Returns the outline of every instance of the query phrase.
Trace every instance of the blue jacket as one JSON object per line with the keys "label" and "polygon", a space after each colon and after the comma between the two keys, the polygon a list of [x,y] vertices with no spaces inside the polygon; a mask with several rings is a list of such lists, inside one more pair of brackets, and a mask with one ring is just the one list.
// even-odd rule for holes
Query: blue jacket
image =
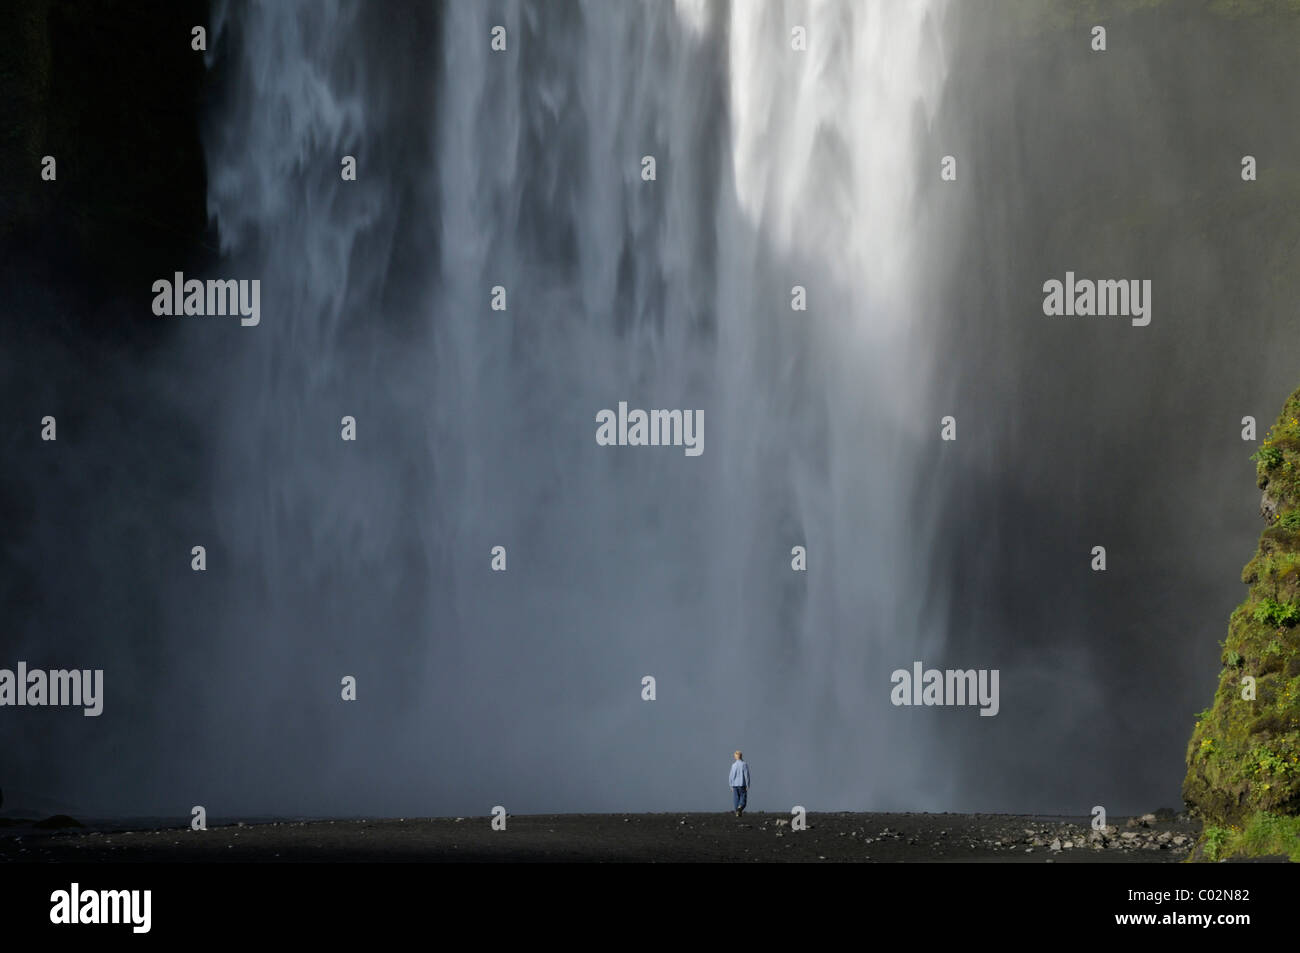
{"label": "blue jacket", "polygon": [[746,762],[742,760],[733,761],[730,771],[729,778],[730,787],[743,787],[748,788],[750,784],[750,777],[749,768]]}

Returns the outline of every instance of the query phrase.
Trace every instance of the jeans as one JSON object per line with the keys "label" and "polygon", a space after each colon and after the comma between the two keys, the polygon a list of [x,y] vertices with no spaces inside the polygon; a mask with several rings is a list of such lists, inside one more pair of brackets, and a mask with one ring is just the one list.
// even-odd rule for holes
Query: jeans
{"label": "jeans", "polygon": [[733,786],[733,810],[742,810],[746,807],[747,801],[747,788],[743,786]]}

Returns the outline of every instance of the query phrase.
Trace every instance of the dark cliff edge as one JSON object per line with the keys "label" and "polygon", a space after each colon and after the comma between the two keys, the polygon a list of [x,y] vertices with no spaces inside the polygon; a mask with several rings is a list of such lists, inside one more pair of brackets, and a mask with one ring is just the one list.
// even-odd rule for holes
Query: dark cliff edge
{"label": "dark cliff edge", "polygon": [[[151,280],[197,261],[211,246],[206,211],[206,178],[198,124],[210,86],[203,53],[192,49],[191,29],[210,24],[207,0],[132,2],[125,0],[17,0],[9,6],[0,47],[0,85],[6,105],[6,121],[0,129],[0,259],[4,284],[32,299],[40,288],[57,289],[60,307],[42,309],[37,301],[10,299],[16,310],[27,307],[39,328],[28,327],[26,334],[93,334],[97,340],[159,336],[171,327],[152,319],[148,293]],[[54,157],[56,177],[51,181],[41,176],[44,156]],[[119,314],[113,302],[133,302]]]}

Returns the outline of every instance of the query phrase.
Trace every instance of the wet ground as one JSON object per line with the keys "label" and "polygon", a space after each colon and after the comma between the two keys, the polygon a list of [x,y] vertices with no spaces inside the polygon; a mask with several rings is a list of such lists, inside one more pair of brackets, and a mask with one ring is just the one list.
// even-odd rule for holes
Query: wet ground
{"label": "wet ground", "polygon": [[84,827],[38,827],[28,821],[5,819],[0,827],[0,862],[483,862],[829,862],[1170,863],[1187,859],[1200,824],[1181,815],[1160,819],[1114,818],[1104,831],[1092,830],[1089,818],[947,814],[809,813],[806,829],[792,830],[790,815],[749,813],[742,818],[723,814],[533,815],[507,817],[506,830],[493,830],[490,817],[280,820],[215,825],[202,832],[179,826],[132,826],[131,822],[84,822]]}

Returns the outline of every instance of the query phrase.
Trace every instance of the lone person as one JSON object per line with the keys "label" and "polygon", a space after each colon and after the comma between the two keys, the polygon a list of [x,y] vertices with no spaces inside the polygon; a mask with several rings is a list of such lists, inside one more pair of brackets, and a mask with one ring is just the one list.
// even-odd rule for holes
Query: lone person
{"label": "lone person", "polygon": [[741,817],[747,803],[747,792],[750,782],[749,766],[743,759],[741,751],[737,750],[734,754],[734,761],[730,768],[729,783],[733,791],[733,806],[736,817]]}

